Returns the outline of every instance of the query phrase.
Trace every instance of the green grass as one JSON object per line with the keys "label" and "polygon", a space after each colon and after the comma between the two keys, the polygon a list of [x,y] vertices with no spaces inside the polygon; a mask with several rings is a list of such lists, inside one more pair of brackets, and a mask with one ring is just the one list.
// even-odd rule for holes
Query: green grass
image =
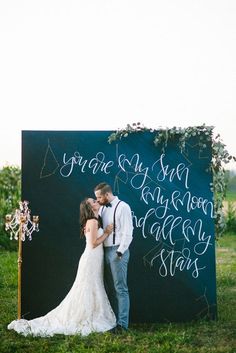
{"label": "green grass", "polygon": [[231,191],[227,191],[226,195],[226,199],[224,200],[229,201],[236,201],[236,192]]}
{"label": "green grass", "polygon": [[86,337],[57,335],[51,338],[42,338],[24,337],[6,329],[8,323],[17,317],[17,254],[4,251],[0,252],[0,311],[1,315],[0,320],[0,353],[81,353],[85,352],[108,353],[114,352],[133,353],[225,353],[236,353],[236,235],[226,235],[218,240],[216,248],[217,256],[217,287],[218,309],[218,321],[206,321],[202,320],[197,322],[172,324],[131,325],[129,331],[119,336],[114,336],[108,333],[102,334],[93,334]]}

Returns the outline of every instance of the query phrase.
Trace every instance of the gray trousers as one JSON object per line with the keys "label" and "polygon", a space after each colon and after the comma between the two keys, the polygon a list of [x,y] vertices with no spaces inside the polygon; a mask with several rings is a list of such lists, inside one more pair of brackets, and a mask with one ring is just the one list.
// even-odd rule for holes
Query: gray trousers
{"label": "gray trousers", "polygon": [[128,328],[129,320],[129,314],[130,304],[128,288],[127,283],[127,273],[129,257],[129,250],[126,250],[121,259],[118,258],[116,252],[119,246],[113,246],[109,247],[104,247],[105,261],[104,266],[104,270],[105,288],[113,310],[116,316],[118,324],[125,328]]}

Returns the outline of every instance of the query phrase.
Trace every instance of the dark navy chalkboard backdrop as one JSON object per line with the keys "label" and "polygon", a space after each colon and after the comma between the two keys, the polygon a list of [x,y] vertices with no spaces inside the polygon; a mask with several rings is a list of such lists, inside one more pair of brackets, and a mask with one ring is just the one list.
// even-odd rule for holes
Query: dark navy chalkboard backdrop
{"label": "dark navy chalkboard backdrop", "polygon": [[40,232],[33,235],[33,240],[24,242],[23,247],[22,282],[22,316],[28,319],[43,315],[60,303],[70,289],[74,281],[79,260],[85,246],[85,240],[80,237],[79,220],[79,204],[85,196],[94,197],[93,190],[97,183],[105,181],[112,185],[115,194],[130,204],[133,213],[134,229],[134,238],[130,248],[131,252],[128,278],[131,302],[130,321],[134,323],[185,321],[206,317],[213,320],[217,315],[216,295],[215,248],[213,213],[213,196],[211,190],[212,176],[207,170],[211,157],[210,142],[202,152],[199,148],[199,136],[189,141],[183,154],[175,141],[169,142],[164,154],[153,142],[154,136],[153,132],[138,132],[111,144],[107,143],[111,131],[22,131],[22,199],[30,202],[31,213],[40,215]]}

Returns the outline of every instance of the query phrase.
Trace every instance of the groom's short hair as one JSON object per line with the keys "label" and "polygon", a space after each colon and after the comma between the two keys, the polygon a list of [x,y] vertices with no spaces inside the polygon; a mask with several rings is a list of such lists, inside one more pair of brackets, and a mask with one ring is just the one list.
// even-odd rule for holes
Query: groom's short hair
{"label": "groom's short hair", "polygon": [[100,183],[95,187],[94,191],[98,191],[98,190],[100,191],[102,195],[106,194],[107,192],[112,193],[112,189],[110,185],[104,182],[101,183]]}

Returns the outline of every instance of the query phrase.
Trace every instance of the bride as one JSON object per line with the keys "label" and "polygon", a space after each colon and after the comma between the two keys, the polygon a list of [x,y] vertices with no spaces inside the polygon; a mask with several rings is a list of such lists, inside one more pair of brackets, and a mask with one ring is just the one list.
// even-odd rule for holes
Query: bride
{"label": "bride", "polygon": [[8,329],[12,329],[25,336],[29,335],[45,337],[60,334],[70,335],[79,334],[85,336],[93,332],[104,332],[110,330],[116,326],[116,317],[111,307],[104,287],[103,276],[103,242],[112,231],[113,227],[112,225],[107,226],[103,232],[98,214],[100,206],[97,201],[91,198],[87,198],[80,203],[80,215],[81,233],[86,239],[86,246],[79,262],[77,274],[74,282],[69,292],[59,305],[54,309],[43,316],[30,320],[21,319],[12,321],[8,326]]}

